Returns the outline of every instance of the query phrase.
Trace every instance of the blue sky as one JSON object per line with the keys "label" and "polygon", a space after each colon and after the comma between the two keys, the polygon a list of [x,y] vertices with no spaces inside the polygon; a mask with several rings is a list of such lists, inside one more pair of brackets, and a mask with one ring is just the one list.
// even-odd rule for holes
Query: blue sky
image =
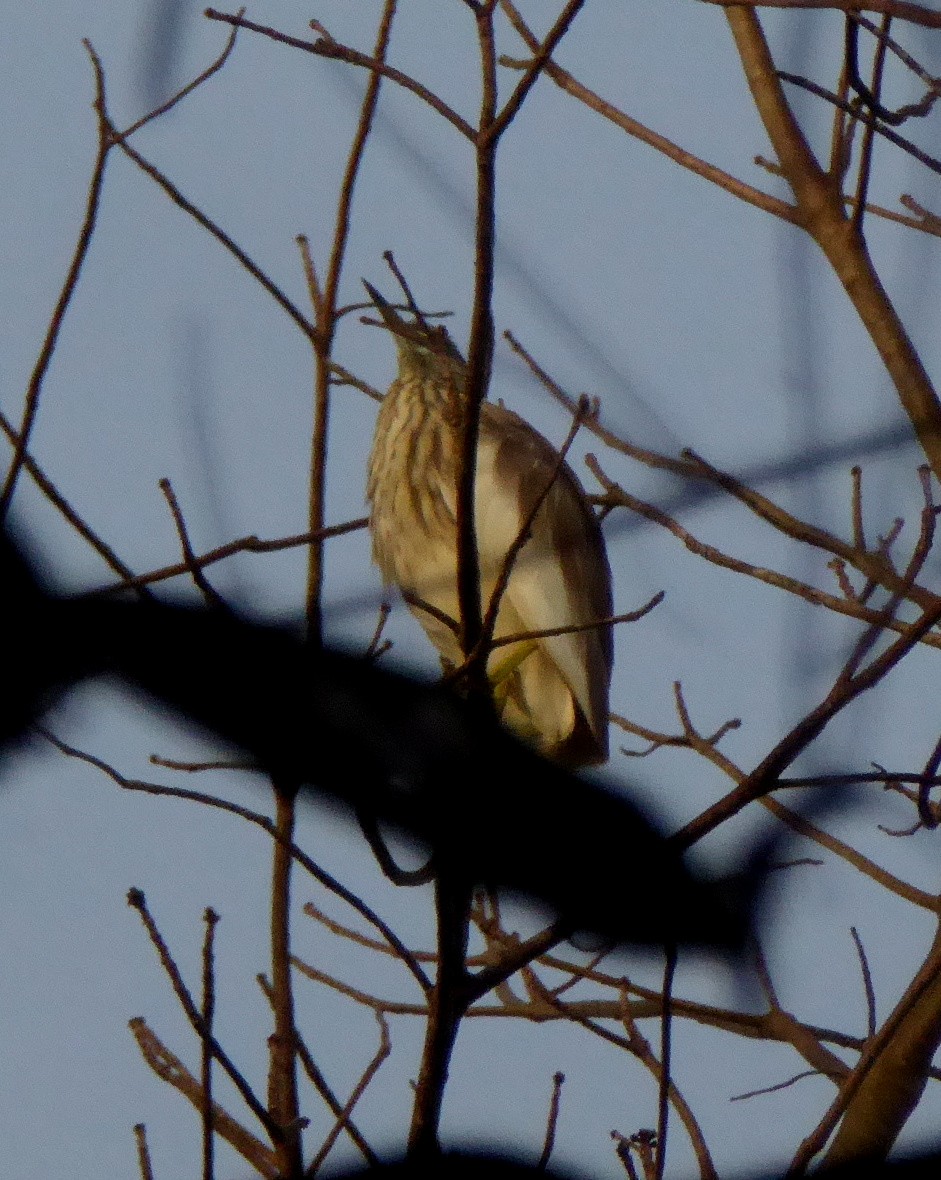
{"label": "blue sky", "polygon": [[[603,423],[636,441],[674,453],[685,445],[738,473],[906,425],[872,346],[811,242],[628,138],[542,79],[501,152],[495,314],[567,389],[601,397]],[[125,1023],[140,1013],[193,1065],[196,1048],[124,893],[141,885],[189,978],[197,978],[202,908],[219,909],[220,1033],[262,1087],[267,1013],[253,976],[265,968],[267,844],[260,832],[187,804],[124,794],[100,775],[36,744],[4,764],[0,812],[1,1137],[11,1174],[133,1175],[133,1123],[147,1123],[158,1180],[192,1176],[199,1132],[191,1110],[141,1063]],[[309,345],[268,296],[126,159],[113,152],[93,244],[44,391],[32,452],[69,499],[135,570],[175,561],[178,541],[156,481],[171,478],[198,551],[248,533],[270,538],[304,530],[312,381]],[[112,117],[125,126],[149,107],[153,4],[48,0],[40,20],[28,6],[5,4],[0,63],[5,117],[0,123],[0,406],[14,419],[78,230],[95,144],[91,70],[80,38],[89,37],[105,64]],[[704,731],[738,715],[744,724],[726,740],[729,754],[748,768],[825,692],[859,627],[701,562],[672,539],[613,514],[606,526],[620,612],[665,589],[665,604],[619,634],[612,708],[652,728],[675,729],[671,682],[679,680]],[[336,190],[364,76],[246,34],[224,71],[134,142],[304,305],[304,283],[294,238],[304,232],[324,259]],[[719,8],[686,0],[626,8],[590,2],[564,45],[565,66],[635,117],[752,183],[782,191],[752,160],[768,151]],[[558,1161],[618,1175],[607,1133],[651,1124],[654,1093],[638,1068],[581,1031],[476,1020],[459,1042],[445,1132],[503,1140],[538,1156],[552,1072],[566,1071]],[[472,160],[467,145],[411,96],[385,86],[358,193],[342,298],[359,299],[361,275],[389,287],[381,251],[392,248],[425,305],[451,308],[463,344],[471,294]],[[872,951],[883,1016],[916,967],[931,937],[930,921],[831,861],[781,877],[767,949],[785,1002],[804,1018],[861,1032],[864,1013],[849,925],[855,923]],[[723,1169],[786,1159],[831,1099],[829,1083],[814,1078],[783,1094],[729,1106],[729,1095],[778,1081],[802,1068],[792,1053],[678,1026],[676,1072]],[[936,738],[931,651],[921,652],[836,723],[803,764],[810,768],[920,765]],[[135,776],[174,781],[146,761],[152,752],[192,758],[211,746],[107,685],[84,687],[50,721],[57,733]],[[402,0],[391,56],[471,117],[478,99],[472,21],[461,3]],[[871,250],[928,366],[938,371],[936,239],[870,220]],[[372,899],[406,936],[428,946],[429,904],[385,887],[345,818],[317,808],[301,818],[304,847]],[[375,1049],[373,1018],[320,987],[298,984],[298,1014],[323,1067],[346,1094]],[[679,751],[640,761],[615,754],[607,773],[675,824],[695,815],[725,788],[717,772]],[[383,594],[362,532],[328,547],[326,617],[331,638],[352,645],[367,642]],[[714,497],[683,512],[694,533],[749,560],[826,583],[825,558],[790,544]],[[338,389],[332,408],[328,519],[360,517],[375,405],[354,390]],[[302,554],[241,555],[213,569],[215,586],[265,617],[297,617],[305,584]],[[101,585],[108,571],[23,480],[15,511],[52,576],[70,590]],[[870,535],[906,516],[908,545],[917,534],[919,453],[913,445],[862,455]],[[421,1030],[404,1017],[393,1022],[394,1055],[363,1102],[360,1124],[382,1145],[401,1137]],[[908,822],[898,803],[827,822],[924,889],[937,888],[927,837],[894,841],[874,827]],[[841,29],[827,16],[772,14],[766,21],[784,65],[830,81]],[[761,485],[795,512],[849,535],[849,458],[802,480]],[[248,14],[300,37],[314,14],[341,40],[368,47],[377,5],[363,1],[318,10],[270,0]],[[560,443],[569,421],[501,344],[491,391]],[[175,88],[211,61],[226,35],[187,4],[165,86]],[[339,334],[339,361],[382,388],[394,372],[390,341],[350,317]],[[404,992],[407,984],[297,918],[297,953]],[[893,206],[905,191],[937,211],[928,175],[879,145],[874,199]],[[676,486],[582,438],[577,442],[636,494],[668,504]],[[754,1003],[721,964],[693,964],[679,991],[728,1003]],[[398,663],[432,670],[434,653],[400,607],[389,628]],[[701,853],[719,867],[768,821],[744,816]],[[930,1091],[911,1129],[912,1143],[936,1121],[939,1100]],[[819,105],[797,102],[817,145],[830,119]],[[624,956],[618,969],[647,980],[659,970],[650,957]],[[673,1174],[690,1174],[692,1157],[675,1129]],[[914,33],[908,43],[938,73],[937,49]],[[211,789],[244,801],[245,783],[218,776]],[[219,1176],[246,1174],[223,1152]],[[299,877],[296,901],[322,897]]]}

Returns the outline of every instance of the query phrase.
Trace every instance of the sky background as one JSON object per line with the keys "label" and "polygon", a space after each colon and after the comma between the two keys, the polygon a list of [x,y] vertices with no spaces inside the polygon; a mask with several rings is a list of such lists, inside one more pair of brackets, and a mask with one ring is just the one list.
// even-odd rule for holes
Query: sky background
{"label": "sky background", "polygon": [[[637,442],[675,453],[688,444],[812,521],[849,536],[851,463],[863,462],[867,529],[875,537],[904,515],[909,547],[918,533],[918,449],[904,440],[906,424],[873,348],[815,247],[796,230],[732,198],[598,119],[543,78],[501,148],[495,314],[568,390],[600,397],[604,424]],[[142,1064],[125,1022],[139,1014],[193,1067],[198,1051],[125,893],[140,885],[187,978],[197,980],[203,907],[218,909],[219,1036],[263,1090],[268,1012],[253,977],[266,967],[268,838],[237,820],[185,803],[124,793],[98,773],[35,743],[0,767],[0,1138],[10,1176],[135,1176],[132,1124],[146,1122],[157,1180],[193,1176],[200,1135],[194,1112]],[[128,160],[112,152],[94,241],[45,386],[31,451],[68,499],[135,571],[176,561],[179,544],[157,480],[171,478],[198,552],[248,533],[268,538],[304,531],[312,390],[310,346],[274,302]],[[1,2],[0,405],[14,420],[78,231],[96,144],[87,36],[103,59],[113,121],[126,126],[214,59],[228,31],[183,2],[175,42],[165,40],[170,0],[128,0],[117,6],[48,0],[42,10]],[[695,720],[708,732],[733,715],[744,721],[722,748],[747,769],[827,690],[859,627],[706,564],[654,529],[614,513],[606,526],[620,612],[665,589],[665,604],[618,635],[612,708],[649,727],[675,730],[671,682],[681,679]],[[332,233],[333,206],[365,75],[245,33],[223,72],[133,141],[306,308],[295,234],[307,233],[322,267]],[[720,9],[686,0],[625,6],[589,2],[559,56],[574,74],[642,122],[750,182],[781,192],[752,157],[769,153]],[[578,1029],[472,1021],[458,1043],[444,1127],[449,1139],[481,1137],[539,1156],[553,1071],[566,1071],[556,1163],[618,1176],[608,1133],[654,1124],[654,1088],[636,1065]],[[392,248],[424,306],[454,310],[454,336],[464,344],[471,292],[473,163],[467,144],[412,96],[385,85],[358,190],[342,300],[359,300],[361,275],[391,290],[381,251]],[[872,956],[883,1017],[923,957],[934,930],[925,916],[830,860],[777,881],[766,948],[784,1004],[802,1018],[862,1034],[866,1013],[849,926],[855,922]],[[677,1024],[675,1070],[724,1174],[787,1159],[831,1099],[830,1083],[812,1078],[781,1094],[730,1105],[729,1097],[800,1071],[794,1053]],[[205,740],[105,684],[82,687],[49,721],[56,733],[134,776],[205,789],[266,809],[264,787],[224,776],[185,781],[148,764],[150,753],[190,758],[213,752]],[[921,766],[938,734],[933,650],[922,651],[837,721],[800,766],[809,770]],[[459,0],[402,0],[390,56],[472,119],[479,95],[472,20]],[[937,240],[871,218],[870,248],[930,372],[939,371]],[[345,816],[317,807],[301,816],[300,843],[374,902],[409,942],[430,945],[429,897],[385,886]],[[352,1088],[376,1047],[373,1017],[317,985],[298,982],[298,1019],[312,1049],[341,1096]],[[699,812],[727,786],[706,764],[678,751],[639,761],[615,753],[605,774],[676,826]],[[681,514],[694,533],[751,561],[826,584],[825,556],[801,551],[717,497],[701,497]],[[368,643],[383,593],[362,531],[329,544],[326,616],[329,638],[352,647]],[[267,618],[298,618],[306,574],[303,551],[237,556],[211,569],[214,586],[244,608]],[[333,400],[327,520],[361,517],[375,405],[355,390],[338,389]],[[106,584],[109,571],[23,478],[14,513],[50,578],[70,591]],[[830,815],[826,824],[923,889],[939,888],[931,835],[894,841],[874,825],[911,823],[907,808],[880,799],[876,810]],[[378,1146],[401,1143],[422,1029],[403,1017],[392,1022],[393,1055],[362,1102],[357,1121]],[[831,82],[842,26],[828,14],[766,16],[781,66]],[[248,15],[303,38],[314,15],[339,39],[368,50],[379,5],[366,0],[315,7],[267,0]],[[296,953],[348,977],[407,996],[406,974],[362,956],[298,916]],[[560,443],[569,420],[500,343],[492,392]],[[338,360],[380,388],[394,375],[390,340],[349,316],[340,332]],[[873,198],[894,207],[902,191],[941,211],[933,176],[879,143]],[[580,437],[573,453],[597,452],[607,472],[637,494],[669,507],[683,488]],[[677,992],[729,1004],[759,1004],[722,963],[691,962]],[[739,817],[696,855],[720,870],[768,823],[763,813]],[[388,629],[398,665],[434,670],[435,654],[400,605]],[[795,479],[758,477],[832,444],[843,456]],[[904,1143],[926,1143],[940,1111],[930,1088]],[[796,103],[817,146],[826,143],[830,114],[814,101]],[[941,71],[938,40],[909,29],[905,42],[935,74]],[[660,971],[654,956],[621,955],[617,969],[649,981]],[[670,1172],[693,1174],[686,1138],[674,1126]],[[299,874],[294,893],[349,918]],[[218,1176],[237,1180],[248,1168],[221,1147]],[[312,1145],[331,1121],[311,1098]],[[331,1161],[356,1160],[342,1140]],[[522,52],[506,27],[501,49]],[[890,102],[920,97],[900,86]]]}

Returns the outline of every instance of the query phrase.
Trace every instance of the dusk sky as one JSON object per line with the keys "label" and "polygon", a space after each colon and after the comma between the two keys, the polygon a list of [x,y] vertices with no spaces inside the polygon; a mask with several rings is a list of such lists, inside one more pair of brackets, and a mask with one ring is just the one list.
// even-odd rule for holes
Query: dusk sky
{"label": "dusk sky", "polygon": [[[604,122],[543,77],[501,147],[494,315],[498,332],[492,391],[559,445],[571,422],[500,338],[508,328],[567,391],[599,397],[603,426],[673,456],[688,445],[802,516],[849,537],[851,464],[863,463],[867,527],[873,539],[905,516],[904,552],[918,536],[920,454],[874,348],[817,248],[797,230],[743,203]],[[0,1137],[9,1176],[136,1176],[133,1124],[146,1123],[157,1180],[188,1180],[199,1168],[199,1118],[141,1059],[126,1024],[140,1014],[193,1069],[199,1050],[125,894],[139,885],[189,980],[197,984],[203,908],[219,911],[219,1037],[263,1092],[269,1012],[254,977],[266,968],[269,840],[238,820],[191,804],[127,793],[91,767],[67,759],[37,739],[0,768]],[[30,452],[73,506],[136,572],[178,561],[178,538],[157,481],[170,477],[198,553],[246,534],[271,539],[305,531],[313,372],[309,343],[264,290],[118,150],[111,152],[94,239],[44,389]],[[211,63],[229,33],[188,0],[52,1],[1,6],[0,407],[14,422],[79,230],[97,142],[87,37],[103,61],[111,119],[124,128]],[[652,728],[675,731],[674,680],[706,733],[739,716],[722,749],[748,769],[827,691],[862,626],[707,563],[652,526],[617,511],[604,522],[620,613],[665,590],[664,604],[617,634],[612,709]],[[366,75],[244,32],[223,71],[131,141],[308,310],[296,235],[307,234],[319,261],[329,250],[336,192]],[[572,73],[648,126],[751,183],[784,197],[784,185],[753,162],[769,152],[721,8],[691,0],[625,5],[589,0],[558,55]],[[575,1027],[469,1020],[458,1043],[443,1130],[451,1140],[484,1139],[539,1157],[553,1072],[566,1072],[556,1162],[609,1180],[623,1173],[608,1136],[654,1124],[656,1090],[637,1064]],[[392,290],[382,251],[392,249],[423,306],[453,310],[452,333],[465,345],[472,287],[473,158],[466,142],[414,97],[386,83],[360,178],[341,301],[362,299],[361,277]],[[934,934],[932,919],[832,859],[780,874],[771,899],[765,947],[784,1003],[803,1019],[862,1035],[866,1011],[850,926],[856,925],[871,954],[881,1017],[911,977]],[[784,1080],[804,1067],[794,1053],[677,1022],[674,1071],[725,1176],[787,1160],[833,1097],[822,1077],[740,1104],[729,1097]],[[266,785],[245,775],[181,776],[149,764],[148,757],[207,758],[215,746],[110,684],[80,688],[47,721],[55,734],[133,777],[207,790],[267,811]],[[919,768],[937,738],[936,653],[926,647],[834,722],[798,769]],[[583,463],[586,452],[635,494],[676,512],[696,536],[750,561],[838,590],[824,554],[803,550],[716,495],[683,500],[684,485],[611,453],[583,431],[571,455],[587,489],[599,490]],[[402,0],[389,56],[473,120],[480,83],[472,17],[459,0]],[[302,813],[299,842],[419,947],[431,946],[431,896],[385,883],[349,816],[313,805]],[[866,231],[878,267],[931,374],[941,371],[937,239],[870,217]],[[675,828],[729,788],[719,772],[684,750],[625,758],[642,743],[612,730],[612,760],[602,773]],[[372,1014],[314,982],[297,981],[298,1019],[321,1066],[345,1097],[374,1053],[377,1035]],[[364,648],[384,594],[362,530],[328,544],[325,611],[330,641]],[[263,618],[301,618],[305,551],[239,555],[210,568],[212,583],[239,608]],[[376,404],[354,388],[334,391],[328,471],[328,523],[361,517]],[[76,592],[110,583],[114,576],[24,477],[12,515],[55,585]],[[826,815],[826,825],[906,880],[938,892],[932,834],[894,840],[875,825],[908,826],[912,810],[873,793],[874,807]],[[360,1127],[385,1151],[403,1143],[422,1032],[418,1020],[392,1019],[393,1053],[356,1112]],[[295,953],[324,969],[413,1000],[405,973],[333,939],[299,911],[308,899],[345,922],[351,916],[298,873]],[[831,14],[766,14],[782,67],[832,84],[843,27]],[[380,6],[373,0],[320,6],[265,0],[247,15],[304,39],[314,16],[339,40],[369,51]],[[936,177],[879,142],[871,200],[896,208],[903,192],[941,214]],[[395,375],[392,341],[351,314],[340,331],[337,360],[380,389]],[[761,1004],[724,963],[698,958],[681,970],[676,993],[730,1006]],[[772,820],[750,810],[697,850],[696,862],[722,872]],[[399,601],[388,627],[393,665],[434,672],[438,659]],[[928,1142],[941,1111],[935,1087],[904,1133],[907,1146]],[[661,972],[657,956],[623,951],[610,970],[649,983]],[[828,142],[830,111],[806,95],[796,104],[818,148]],[[941,49],[926,31],[908,30],[906,44],[937,75]],[[667,1175],[693,1175],[693,1154],[674,1125]],[[312,1151],[332,1121],[305,1093]],[[248,1176],[245,1162],[220,1145],[219,1180]],[[522,57],[521,42],[504,22],[500,50]],[[545,6],[533,0],[519,7],[543,31]],[[342,1138],[330,1165],[359,1159]],[[820,851],[792,842],[786,855],[813,858]],[[919,97],[893,81],[892,102]],[[180,578],[165,593],[191,596]]]}

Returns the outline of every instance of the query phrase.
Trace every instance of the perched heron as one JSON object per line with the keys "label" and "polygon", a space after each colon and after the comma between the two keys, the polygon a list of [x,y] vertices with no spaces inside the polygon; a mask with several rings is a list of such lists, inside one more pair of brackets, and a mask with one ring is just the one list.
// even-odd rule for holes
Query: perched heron
{"label": "perched heron", "polygon": [[[585,629],[565,634],[525,639],[492,649],[486,668],[503,722],[550,757],[572,767],[603,762],[608,755],[608,701],[612,659],[611,623],[589,626],[611,617],[611,578],[602,535],[590,503],[575,474],[546,439],[520,417],[498,404],[482,403],[475,484],[475,521],[482,610],[485,615],[506,558],[540,497],[544,496],[526,541],[517,555],[499,605],[493,639],[571,626]],[[422,320],[406,321],[367,283],[370,295],[398,348],[398,373],[380,407],[368,473],[373,555],[387,583],[396,583],[447,666],[461,664],[457,568],[457,505],[465,363],[443,327],[430,327]]]}

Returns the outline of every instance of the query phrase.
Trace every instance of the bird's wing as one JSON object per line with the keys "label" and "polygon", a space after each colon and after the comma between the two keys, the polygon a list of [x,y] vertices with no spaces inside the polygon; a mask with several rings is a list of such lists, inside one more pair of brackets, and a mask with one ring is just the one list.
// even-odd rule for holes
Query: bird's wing
{"label": "bird's wing", "polygon": [[[528,631],[584,624],[608,618],[612,612],[611,575],[599,525],[577,477],[567,464],[563,464],[544,499],[527,541],[516,559],[505,597]],[[500,405],[483,404],[477,474],[476,517],[481,566],[487,573],[483,584],[492,583],[525,518],[550,481],[558,463],[558,451],[528,423]],[[607,748],[608,695],[612,658],[612,635],[610,625],[541,640],[569,687],[602,750]]]}

